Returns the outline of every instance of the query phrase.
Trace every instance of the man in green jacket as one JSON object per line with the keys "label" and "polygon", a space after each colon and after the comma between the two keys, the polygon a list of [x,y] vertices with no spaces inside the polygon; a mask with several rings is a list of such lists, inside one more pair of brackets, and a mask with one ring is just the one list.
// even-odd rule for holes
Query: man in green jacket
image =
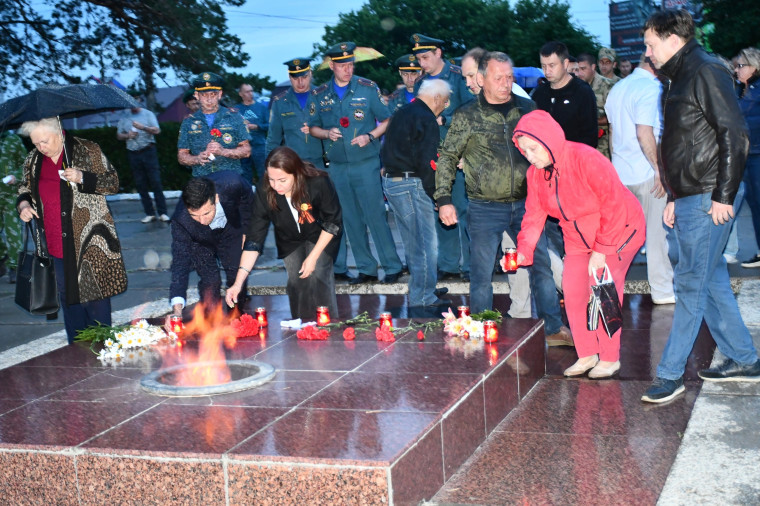
{"label": "man in green jacket", "polygon": [[[435,197],[439,210],[439,215],[444,224],[451,225],[457,223],[457,212],[451,201],[451,192],[459,160],[461,159],[469,201],[470,251],[470,306],[473,313],[493,308],[493,289],[491,283],[494,263],[504,230],[516,241],[524,212],[527,193],[526,172],[530,164],[520,153],[511,141],[513,130],[519,119],[525,114],[536,109],[535,102],[512,94],[512,84],[514,80],[512,60],[502,52],[488,52],[481,60],[476,78],[482,89],[476,101],[463,105],[455,114],[438,160]],[[538,313],[545,321],[547,340],[551,344],[573,345],[569,330],[563,326],[544,235],[537,245],[535,263],[529,268],[531,289],[535,298]]]}

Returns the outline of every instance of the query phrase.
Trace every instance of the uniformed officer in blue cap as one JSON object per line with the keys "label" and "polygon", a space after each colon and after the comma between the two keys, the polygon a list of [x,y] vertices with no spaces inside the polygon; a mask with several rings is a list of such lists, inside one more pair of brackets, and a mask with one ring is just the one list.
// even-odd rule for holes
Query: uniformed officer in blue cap
{"label": "uniformed officer in blue cap", "polygon": [[224,81],[222,77],[212,72],[202,72],[193,79],[194,94],[200,103],[200,110],[182,121],[178,143],[178,161],[183,165],[192,166],[193,178],[225,170],[242,174],[240,159],[250,157],[249,134],[240,114],[220,105]]}
{"label": "uniformed officer in blue cap", "polygon": [[354,75],[354,52],[356,45],[352,42],[341,42],[329,48],[327,54],[329,67],[333,72],[333,78],[312,92],[315,101],[310,110],[309,128],[313,136],[324,141],[327,157],[330,162],[329,173],[337,191],[343,211],[344,224],[359,273],[353,284],[377,279],[377,262],[371,253],[367,233],[368,228],[372,236],[385,275],[384,282],[395,282],[399,277],[402,267],[387,220],[380,177],[379,138],[384,134],[390,114],[377,85],[372,81]]}
{"label": "uniformed officer in blue cap", "polygon": [[412,101],[415,95],[414,89],[415,83],[421,73],[421,68],[416,58],[413,54],[407,54],[400,57],[395,61],[395,65],[403,82],[403,86],[396,89],[389,97],[389,110],[392,114],[406,104]]}
{"label": "uniformed officer in blue cap", "polygon": [[[291,84],[290,88],[274,97],[272,101],[266,147],[267,156],[276,147],[285,145],[293,149],[303,160],[308,161],[318,168],[325,169],[323,141],[312,136],[309,132],[308,122],[310,109],[316,110],[314,97],[311,93],[316,87],[312,85],[312,70],[309,58],[294,58],[285,62]],[[355,278],[349,274],[346,263],[346,247],[345,234],[341,234],[339,251],[334,262],[333,271],[336,280],[343,280],[350,281]]]}
{"label": "uniformed officer in blue cap", "polygon": [[[443,58],[442,48],[445,41],[417,33],[411,36],[412,51],[418,60],[423,72],[415,87],[415,93],[424,79],[442,79],[448,82],[452,91],[449,102],[443,112],[438,118],[441,142],[445,139],[454,112],[462,105],[475,99],[468,89],[460,67],[453,65]],[[465,281],[469,281],[469,235],[467,229],[467,201],[463,171],[457,171],[455,182],[452,188],[452,203],[457,210],[458,224],[446,227],[440,220],[436,221],[439,244],[438,266],[440,279],[448,279],[461,276]]]}

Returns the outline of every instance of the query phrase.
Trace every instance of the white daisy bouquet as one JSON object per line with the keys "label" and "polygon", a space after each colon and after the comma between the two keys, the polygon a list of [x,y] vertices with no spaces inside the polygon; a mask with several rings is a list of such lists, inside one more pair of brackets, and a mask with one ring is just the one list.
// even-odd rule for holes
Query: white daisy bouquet
{"label": "white daisy bouquet", "polygon": [[162,327],[149,324],[144,318],[128,325],[114,327],[102,326],[89,327],[77,335],[77,341],[88,341],[94,343],[103,343],[103,348],[97,354],[99,360],[105,364],[111,365],[131,363],[153,356],[151,348],[160,345],[176,346],[177,334]]}

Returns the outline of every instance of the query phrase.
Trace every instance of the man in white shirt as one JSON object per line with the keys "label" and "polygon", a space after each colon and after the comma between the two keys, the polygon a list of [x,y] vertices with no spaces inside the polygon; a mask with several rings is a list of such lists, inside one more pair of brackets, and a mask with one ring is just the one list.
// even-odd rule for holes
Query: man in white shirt
{"label": "man in white shirt", "polygon": [[660,102],[661,86],[648,59],[642,54],[640,65],[626,78],[618,82],[609,93],[605,108],[611,128],[612,161],[622,181],[640,201],[647,220],[646,248],[648,280],[654,304],[671,304],[675,302],[673,286],[673,269],[668,256],[667,230],[662,219],[667,200],[660,176],[657,157],[657,144],[660,136],[661,120]]}

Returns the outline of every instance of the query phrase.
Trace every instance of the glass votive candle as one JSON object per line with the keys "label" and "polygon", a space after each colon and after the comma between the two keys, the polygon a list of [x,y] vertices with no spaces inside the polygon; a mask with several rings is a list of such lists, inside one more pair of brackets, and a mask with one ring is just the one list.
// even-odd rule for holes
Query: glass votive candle
{"label": "glass votive candle", "polygon": [[317,326],[325,326],[330,324],[330,319],[329,310],[327,306],[318,306],[317,309]]}
{"label": "glass votive candle", "polygon": [[513,272],[518,269],[517,256],[517,252],[515,248],[508,248],[505,250],[504,263],[503,267],[506,272]]}
{"label": "glass votive candle", "polygon": [[264,327],[268,326],[267,312],[265,307],[258,307],[255,311],[256,319],[260,327]]}
{"label": "glass votive candle", "polygon": [[483,322],[484,337],[484,341],[488,343],[494,342],[498,340],[498,330],[495,321],[491,320],[487,320]]}
{"label": "glass votive candle", "polygon": [[470,315],[470,311],[469,306],[462,305],[457,307],[457,313],[459,318],[465,317]]}
{"label": "glass votive candle", "polygon": [[380,328],[390,331],[394,330],[393,329],[392,314],[388,312],[385,312],[380,315],[379,320]]}
{"label": "glass votive candle", "polygon": [[172,315],[170,318],[170,324],[169,324],[171,331],[176,334],[180,334],[184,330],[184,326],[182,316]]}

